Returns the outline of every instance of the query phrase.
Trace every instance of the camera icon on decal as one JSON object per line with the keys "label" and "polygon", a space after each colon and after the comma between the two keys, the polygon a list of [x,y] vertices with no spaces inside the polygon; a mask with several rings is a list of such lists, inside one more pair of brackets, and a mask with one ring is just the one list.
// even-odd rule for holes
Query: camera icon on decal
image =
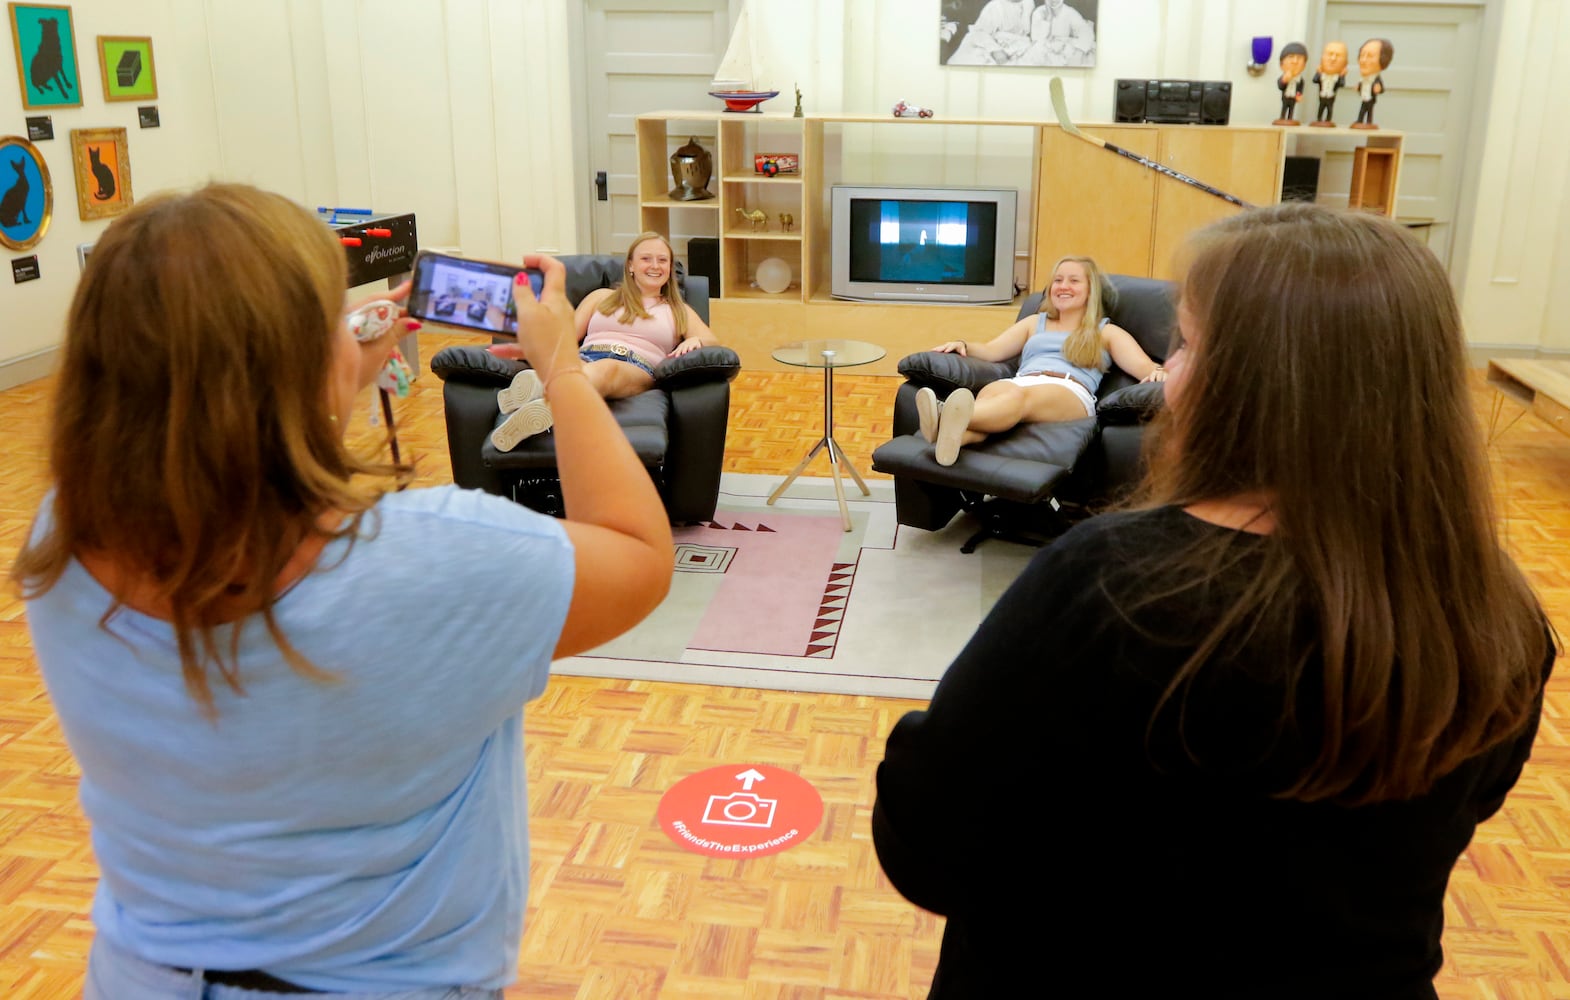
{"label": "camera icon on decal", "polygon": [[772,827],[777,800],[762,798],[751,792],[738,791],[727,795],[710,795],[701,820],[704,824],[763,828]]}

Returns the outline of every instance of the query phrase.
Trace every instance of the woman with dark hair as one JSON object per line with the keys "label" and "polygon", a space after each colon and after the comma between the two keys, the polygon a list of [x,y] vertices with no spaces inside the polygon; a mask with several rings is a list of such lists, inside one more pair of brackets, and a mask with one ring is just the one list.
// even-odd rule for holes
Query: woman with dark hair
{"label": "woman with dark hair", "polygon": [[410,324],[402,320],[361,344],[350,330],[344,254],[328,228],[288,199],[240,185],[211,185],[193,193],[150,198],[111,224],[99,241],[71,305],[50,433],[51,490],[11,574],[22,587],[37,661],[81,774],[81,798],[100,871],[86,1000],[162,1000],[323,992],[416,1000],[497,997],[515,975],[529,876],[522,705],[544,692],[552,662],[623,633],[657,605],[668,589],[673,558],[668,523],[657,491],[578,360],[560,261],[525,256],[545,274],[542,298],[518,295],[519,330],[559,418],[557,458],[571,519],[559,521],[490,495],[448,487],[392,491],[408,471],[357,458],[342,439],[356,400]]}
{"label": "woman with dark hair", "polygon": [[920,434],[934,445],[934,457],[939,465],[953,465],[962,446],[975,444],[1022,423],[1076,420],[1095,416],[1096,394],[1103,376],[1113,364],[1144,382],[1165,379],[1165,367],[1151,360],[1131,334],[1110,322],[1107,312],[1115,302],[1115,290],[1091,257],[1069,256],[1058,260],[1036,315],[1019,320],[989,342],[970,344],[964,340],[947,341],[932,350],[990,361],[1021,358],[1016,375],[986,384],[977,395],[962,387],[940,402],[932,388],[919,389],[916,397]]}
{"label": "woman with dark hair", "polygon": [[[575,323],[584,370],[592,385],[607,399],[628,398],[654,387],[654,370],[666,357],[678,357],[701,346],[713,346],[720,343],[695,310],[682,299],[670,243],[658,233],[644,232],[629,244],[621,284],[588,293],[575,309]],[[511,416],[493,431],[491,440],[499,450],[510,451],[524,439],[552,427],[552,413],[542,397],[539,375],[531,368],[518,373],[512,384],[498,394],[498,406]],[[496,355],[526,361],[527,353],[521,345],[501,344],[489,348]]]}
{"label": "woman with dark hair", "polygon": [[1556,644],[1533,593],[1499,544],[1483,447],[1469,396],[1460,316],[1442,265],[1398,226],[1378,216],[1290,204],[1253,210],[1210,226],[1195,238],[1178,309],[1182,346],[1172,357],[1144,505],[1081,523],[1040,554],[999,602],[940,682],[929,708],[897,723],[878,771],[873,838],[887,877],[912,902],[949,918],[931,997],[1016,996],[1066,967],[1098,970],[1107,993],[1130,996],[1434,998],[1448,874],[1480,823],[1498,810],[1530,754]]}

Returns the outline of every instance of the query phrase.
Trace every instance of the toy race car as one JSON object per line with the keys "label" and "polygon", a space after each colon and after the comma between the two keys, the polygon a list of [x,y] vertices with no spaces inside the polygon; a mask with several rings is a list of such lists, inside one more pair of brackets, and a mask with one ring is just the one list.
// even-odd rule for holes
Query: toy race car
{"label": "toy race car", "polygon": [[903,100],[893,105],[893,116],[899,118],[932,118],[934,114],[933,110],[909,104]]}

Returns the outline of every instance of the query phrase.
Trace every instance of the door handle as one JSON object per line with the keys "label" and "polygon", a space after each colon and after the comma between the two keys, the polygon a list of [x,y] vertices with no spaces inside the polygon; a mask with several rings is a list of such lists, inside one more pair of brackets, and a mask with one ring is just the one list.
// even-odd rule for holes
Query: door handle
{"label": "door handle", "polygon": [[597,171],[595,177],[595,183],[597,191],[597,200],[603,202],[608,200],[608,181],[606,171]]}

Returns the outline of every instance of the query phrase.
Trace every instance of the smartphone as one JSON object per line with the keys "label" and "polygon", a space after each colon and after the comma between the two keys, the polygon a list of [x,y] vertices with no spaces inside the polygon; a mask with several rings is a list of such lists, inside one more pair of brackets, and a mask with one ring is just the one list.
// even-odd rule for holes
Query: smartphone
{"label": "smartphone", "polygon": [[543,287],[543,273],[536,269],[421,251],[414,261],[411,292],[406,307],[408,315],[417,319],[496,335],[517,336],[517,317],[513,297],[516,275],[526,273],[532,294],[537,300]]}

